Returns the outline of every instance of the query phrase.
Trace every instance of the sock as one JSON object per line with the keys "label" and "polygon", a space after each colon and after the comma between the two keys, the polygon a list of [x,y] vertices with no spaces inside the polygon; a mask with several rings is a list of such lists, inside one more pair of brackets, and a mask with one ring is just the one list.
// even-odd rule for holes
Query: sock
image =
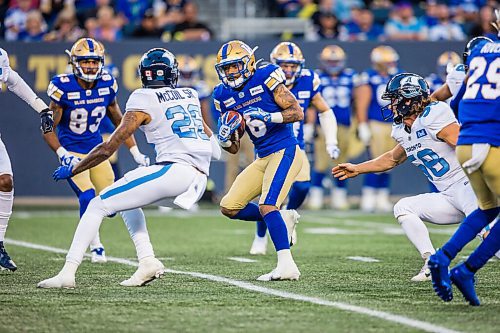
{"label": "sock", "polygon": [[267,229],[267,225],[266,224],[263,220],[260,220],[256,222],[256,233],[258,237],[262,237],[261,238],[266,236]]}
{"label": "sock", "polygon": [[450,239],[442,248],[443,251],[451,260],[455,258],[458,253],[462,250],[464,246],[468,244],[482,229],[496,218],[500,210],[500,207],[485,210],[477,209],[467,216]]}
{"label": "sock", "polygon": [[262,215],[260,213],[258,204],[251,202],[250,202],[233,217],[231,218],[233,219],[237,219],[247,221],[253,221],[251,222],[263,220],[262,219]]}
{"label": "sock", "polygon": [[487,236],[468,258],[465,263],[470,270],[474,273],[476,272],[486,264],[490,258],[494,256],[496,252],[500,250],[500,225],[497,223],[491,230],[489,235]]}
{"label": "sock", "polygon": [[311,182],[312,186],[319,187],[323,188],[323,180],[325,176],[325,174],[326,173],[314,170],[313,169],[311,176]]}
{"label": "sock", "polygon": [[368,173],[370,174],[366,174],[364,180],[364,187],[378,188],[379,187],[378,184],[379,184],[377,175],[372,173]]}
{"label": "sock", "polygon": [[417,215],[411,214],[405,214],[407,215],[402,215],[397,218],[398,221],[401,225],[406,235],[419,252],[423,258],[425,253],[429,253],[434,254],[435,250],[430,239],[429,233],[424,223]]}
{"label": "sock", "polygon": [[341,189],[347,189],[347,180],[340,180],[337,178],[334,179],[335,185],[335,187]]}
{"label": "sock", "polygon": [[303,182],[294,182],[290,191],[289,196],[289,200],[287,205],[287,209],[297,209],[301,206],[305,199],[309,191],[311,185],[311,181],[305,181]]}
{"label": "sock", "polygon": [[10,217],[12,213],[13,197],[13,190],[9,192],[4,192],[0,191],[0,242],[4,242],[5,235]]}
{"label": "sock", "polygon": [[269,213],[264,216],[264,220],[267,226],[272,240],[276,250],[277,251],[290,248],[289,243],[288,234],[285,223],[279,211],[276,210]]}
{"label": "sock", "polygon": [[75,232],[75,234],[70,248],[65,260],[79,265],[82,261],[85,250],[89,247],[90,243],[97,233],[104,217],[109,215],[109,212],[105,209],[104,204],[100,198],[101,197],[96,197],[89,204],[86,211],[82,217]]}
{"label": "sock", "polygon": [[381,173],[376,175],[377,177],[377,184],[379,189],[388,189],[390,185],[390,174],[388,173]]}
{"label": "sock", "polygon": [[149,236],[148,230],[147,230],[145,217],[142,209],[138,208],[137,209],[129,210],[121,212],[120,213],[127,228],[129,232],[130,236],[134,243],[136,250],[137,257],[139,261],[147,257],[154,257],[154,253],[152,245]]}

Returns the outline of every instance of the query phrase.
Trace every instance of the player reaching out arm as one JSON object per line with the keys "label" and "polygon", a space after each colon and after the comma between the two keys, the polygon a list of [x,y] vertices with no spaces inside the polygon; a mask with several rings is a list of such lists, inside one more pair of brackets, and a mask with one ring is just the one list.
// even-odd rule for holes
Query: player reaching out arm
{"label": "player reaching out arm", "polygon": [[[12,212],[13,198],[13,174],[9,156],[2,140],[0,138],[0,267],[14,272],[18,268],[6,251],[3,243],[9,220]],[[53,122],[52,113],[43,100],[39,98],[19,75],[19,74],[10,67],[8,55],[4,49],[0,48],[0,82],[5,83],[10,91],[15,94],[23,100],[39,114],[41,119],[41,129],[43,133],[48,133],[53,131]]]}
{"label": "player reaching out arm", "polygon": [[456,224],[477,208],[476,200],[472,189],[456,158],[454,149],[457,143],[459,125],[448,104],[441,102],[430,102],[429,89],[424,79],[413,73],[403,73],[395,76],[390,80],[382,96],[383,100],[390,100],[390,104],[382,109],[385,119],[394,119],[391,135],[397,142],[394,148],[369,161],[359,164],[341,163],[332,170],[334,177],[345,179],[355,177],[360,174],[390,170],[408,159],[421,170],[440,192],[428,193],[401,199],[394,207],[394,215],[408,238],[419,252],[424,262],[422,270],[410,280],[417,282],[430,280],[430,272],[428,266],[429,257],[436,251],[430,240],[428,231],[423,221],[439,224]]}

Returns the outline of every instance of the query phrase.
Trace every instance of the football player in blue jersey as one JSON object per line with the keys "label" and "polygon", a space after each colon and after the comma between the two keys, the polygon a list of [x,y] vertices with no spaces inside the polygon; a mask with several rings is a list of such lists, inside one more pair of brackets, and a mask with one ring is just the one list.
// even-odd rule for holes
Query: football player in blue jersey
{"label": "football player in blue jersey", "polygon": [[[360,85],[355,94],[356,108],[358,123],[358,135],[360,139],[369,149],[371,156],[379,156],[393,147],[395,142],[391,137],[391,124],[383,119],[379,110],[386,104],[381,98],[388,82],[394,75],[400,73],[398,66],[399,55],[391,46],[383,46],[374,47],[370,56],[373,67],[360,74]],[[368,212],[376,211],[387,212],[392,211],[392,204],[389,200],[389,188],[390,176],[388,172],[377,174],[366,174],[361,199],[361,210]]]}
{"label": "football player in blue jersey", "polygon": [[[320,91],[321,89],[319,76],[309,69],[304,68],[305,59],[299,47],[295,44],[291,42],[280,42],[272,51],[270,55],[270,59],[273,64],[280,66],[286,76],[285,85],[293,94],[297,99],[304,113],[312,106],[318,112],[320,124],[326,136],[326,151],[330,159],[337,159],[340,153],[337,142],[337,123],[333,112],[321,95]],[[305,152],[304,125],[304,120],[293,123],[294,134],[297,138],[303,160],[302,167],[293,184],[289,194],[289,199],[287,205],[287,209],[298,209],[302,204],[308,194],[311,183],[311,175],[310,165]],[[266,229],[266,225],[264,221],[257,221],[257,231],[249,254],[265,254],[267,245]]]}
{"label": "football player in blue jersey", "polygon": [[[352,68],[346,68],[346,55],[343,49],[336,45],[328,45],[322,51],[319,56],[321,67],[318,72],[321,82],[321,92],[323,97],[334,113],[338,124],[338,140],[340,152],[340,156],[336,159],[336,163],[343,163],[347,161],[348,157],[353,98],[354,90],[359,86],[359,76]],[[324,153],[324,136],[323,131],[318,131],[318,137],[315,141],[314,146],[314,166],[312,176],[312,185],[309,198],[309,207],[313,209],[321,209],[323,202],[323,187],[322,185],[324,177],[329,174],[330,160]],[[349,208],[347,197],[347,181],[335,178],[335,187],[332,191],[331,200],[331,208],[343,210]]]}
{"label": "football player in blue jersey", "polygon": [[459,105],[459,116],[462,124],[456,150],[458,159],[468,176],[478,200],[479,208],[470,214],[463,222],[448,242],[429,259],[429,267],[431,271],[434,289],[440,298],[447,302],[453,299],[452,283],[456,285],[470,305],[480,305],[474,286],[475,274],[500,248],[500,223],[496,224],[492,227],[488,236],[468,258],[465,262],[454,267],[448,273],[448,266],[465,245],[471,241],[479,231],[485,227],[497,217],[500,211],[500,170],[497,165],[500,160],[500,90],[498,76],[498,71],[500,67],[500,43],[482,38],[471,46],[472,39],[468,44],[465,54],[465,64],[469,71],[468,75],[464,83],[465,91]]}
{"label": "football player in blue jersey", "polygon": [[457,65],[461,63],[461,59],[459,55],[455,52],[451,51],[445,51],[439,56],[437,60],[436,73],[431,73],[426,79],[429,85],[431,93],[443,86],[446,81],[447,74]]}
{"label": "football player in blue jersey", "polygon": [[[286,76],[278,65],[270,64],[257,68],[254,52],[256,48],[252,49],[242,41],[234,40],[224,44],[218,52],[215,68],[222,82],[214,88],[213,96],[215,106],[221,114],[218,138],[222,147],[231,153],[237,152],[239,143],[237,130],[241,123],[238,117],[231,116],[227,111],[235,111],[244,117],[246,131],[254,144],[257,155],[256,159],[239,174],[228,192],[222,199],[220,204],[222,214],[230,218],[248,221],[265,221],[276,250],[278,259],[276,268],[269,273],[258,277],[260,281],[283,280],[298,280],[300,273],[290,251],[290,240],[299,216],[295,210],[278,211],[286,197],[302,166],[303,158],[296,138],[293,132],[292,123],[303,120],[304,114],[296,98],[285,86]],[[260,195],[259,205],[250,201]]]}
{"label": "football player in blue jersey", "polygon": [[[63,74],[55,76],[50,82],[47,92],[51,100],[49,107],[54,113],[54,124],[58,130],[57,135],[53,132],[45,133],[44,138],[47,143],[57,154],[62,165],[71,165],[75,164],[95,147],[103,141],[99,128],[102,120],[107,114],[116,127],[120,122],[122,117],[120,109],[116,99],[117,85],[115,80],[110,74],[103,72],[104,58],[104,48],[102,44],[91,38],[83,38],[76,41],[68,53],[73,70],[73,74]],[[78,197],[80,205],[80,217],[84,213],[91,199],[102,190],[113,183],[114,177],[109,161],[105,161],[97,166],[68,180],[69,184]],[[92,262],[106,262],[104,249],[97,233],[91,245]],[[125,141],[136,162],[141,165],[149,165],[149,157],[140,153],[133,137]]]}

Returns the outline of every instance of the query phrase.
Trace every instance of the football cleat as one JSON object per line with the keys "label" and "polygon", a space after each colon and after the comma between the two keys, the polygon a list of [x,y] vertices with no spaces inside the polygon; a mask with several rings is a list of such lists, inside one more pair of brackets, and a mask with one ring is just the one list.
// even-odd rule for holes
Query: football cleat
{"label": "football cleat", "polygon": [[0,267],[3,271],[5,269],[14,272],[17,268],[16,264],[14,262],[10,257],[6,251],[2,240],[2,242],[0,242]]}
{"label": "football cleat", "polygon": [[390,202],[389,197],[389,190],[387,189],[379,189],[377,194],[376,197],[376,211],[384,213],[389,213],[393,211],[393,209],[394,205]]}
{"label": "football cleat", "polygon": [[296,210],[291,209],[289,210],[281,210],[280,212],[283,219],[286,225],[288,236],[289,241],[291,246],[295,245],[297,242],[296,224],[300,223],[299,222],[298,220],[300,217]]}
{"label": "football cleat", "polygon": [[418,274],[411,278],[411,281],[415,282],[430,281],[431,281],[431,273],[429,268],[428,267],[428,260],[425,260],[425,262],[423,266]]}
{"label": "football cleat", "polygon": [[249,253],[252,255],[265,255],[267,251],[267,246],[268,240],[267,236],[261,237],[257,236],[256,234]]}
{"label": "football cleat", "polygon": [[74,289],[76,285],[75,281],[75,277],[73,274],[72,276],[68,275],[63,275],[59,274],[53,277],[42,281],[37,284],[37,288],[43,288],[48,289],[52,288],[73,289]]}
{"label": "football cleat", "polygon": [[448,268],[450,261],[448,257],[439,249],[435,254],[430,257],[428,262],[428,266],[431,272],[431,275],[433,288],[436,293],[443,301],[448,302],[452,300],[453,296],[451,282],[449,275]]}
{"label": "football cleat", "polygon": [[99,248],[92,249],[91,252],[91,262],[94,263],[106,263],[107,261],[104,248],[102,247],[97,247]]}
{"label": "football cleat", "polygon": [[269,273],[262,275],[256,279],[259,281],[267,281],[290,280],[298,280],[300,276],[300,271],[296,265],[293,261],[287,265],[279,266],[279,265],[273,270]]}
{"label": "football cleat", "polygon": [[360,208],[363,212],[370,213],[374,212],[375,211],[376,203],[376,196],[375,189],[370,187],[363,187],[362,192],[360,204]]}
{"label": "football cleat", "polygon": [[461,263],[450,270],[450,277],[451,281],[455,284],[469,304],[475,306],[479,306],[480,302],[477,296],[474,285],[475,283],[474,273],[471,272],[465,265],[465,263]]}
{"label": "football cleat", "polygon": [[308,208],[312,210],[318,210],[322,209],[323,205],[323,188],[315,186],[310,187],[308,203]]}
{"label": "football cleat", "polygon": [[121,282],[119,285],[129,287],[137,287],[144,286],[156,279],[161,278],[165,273],[165,267],[157,258],[153,257],[149,257],[144,259],[139,262],[139,266],[135,273],[128,279]]}
{"label": "football cleat", "polygon": [[331,199],[331,208],[338,210],[349,210],[350,207],[347,198],[347,190],[343,188],[335,188],[332,190]]}

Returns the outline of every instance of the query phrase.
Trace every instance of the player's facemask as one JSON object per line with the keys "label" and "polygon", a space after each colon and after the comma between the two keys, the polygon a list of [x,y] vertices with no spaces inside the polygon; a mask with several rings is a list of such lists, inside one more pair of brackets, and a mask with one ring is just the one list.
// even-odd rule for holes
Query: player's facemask
{"label": "player's facemask", "polygon": [[217,63],[215,64],[215,68],[218,74],[219,78],[225,86],[232,88],[239,88],[252,76],[256,68],[256,62],[254,54],[258,47],[252,49],[241,41],[235,40],[224,44],[219,51],[217,55]]}
{"label": "player's facemask", "polygon": [[[102,76],[105,61],[104,48],[102,44],[94,39],[90,38],[81,38],[73,45],[70,51],[68,50],[64,51],[69,55],[69,62],[72,67],[74,75],[87,82],[93,82]],[[97,68],[92,67],[92,71],[80,64],[86,60],[93,60],[97,61]]]}

